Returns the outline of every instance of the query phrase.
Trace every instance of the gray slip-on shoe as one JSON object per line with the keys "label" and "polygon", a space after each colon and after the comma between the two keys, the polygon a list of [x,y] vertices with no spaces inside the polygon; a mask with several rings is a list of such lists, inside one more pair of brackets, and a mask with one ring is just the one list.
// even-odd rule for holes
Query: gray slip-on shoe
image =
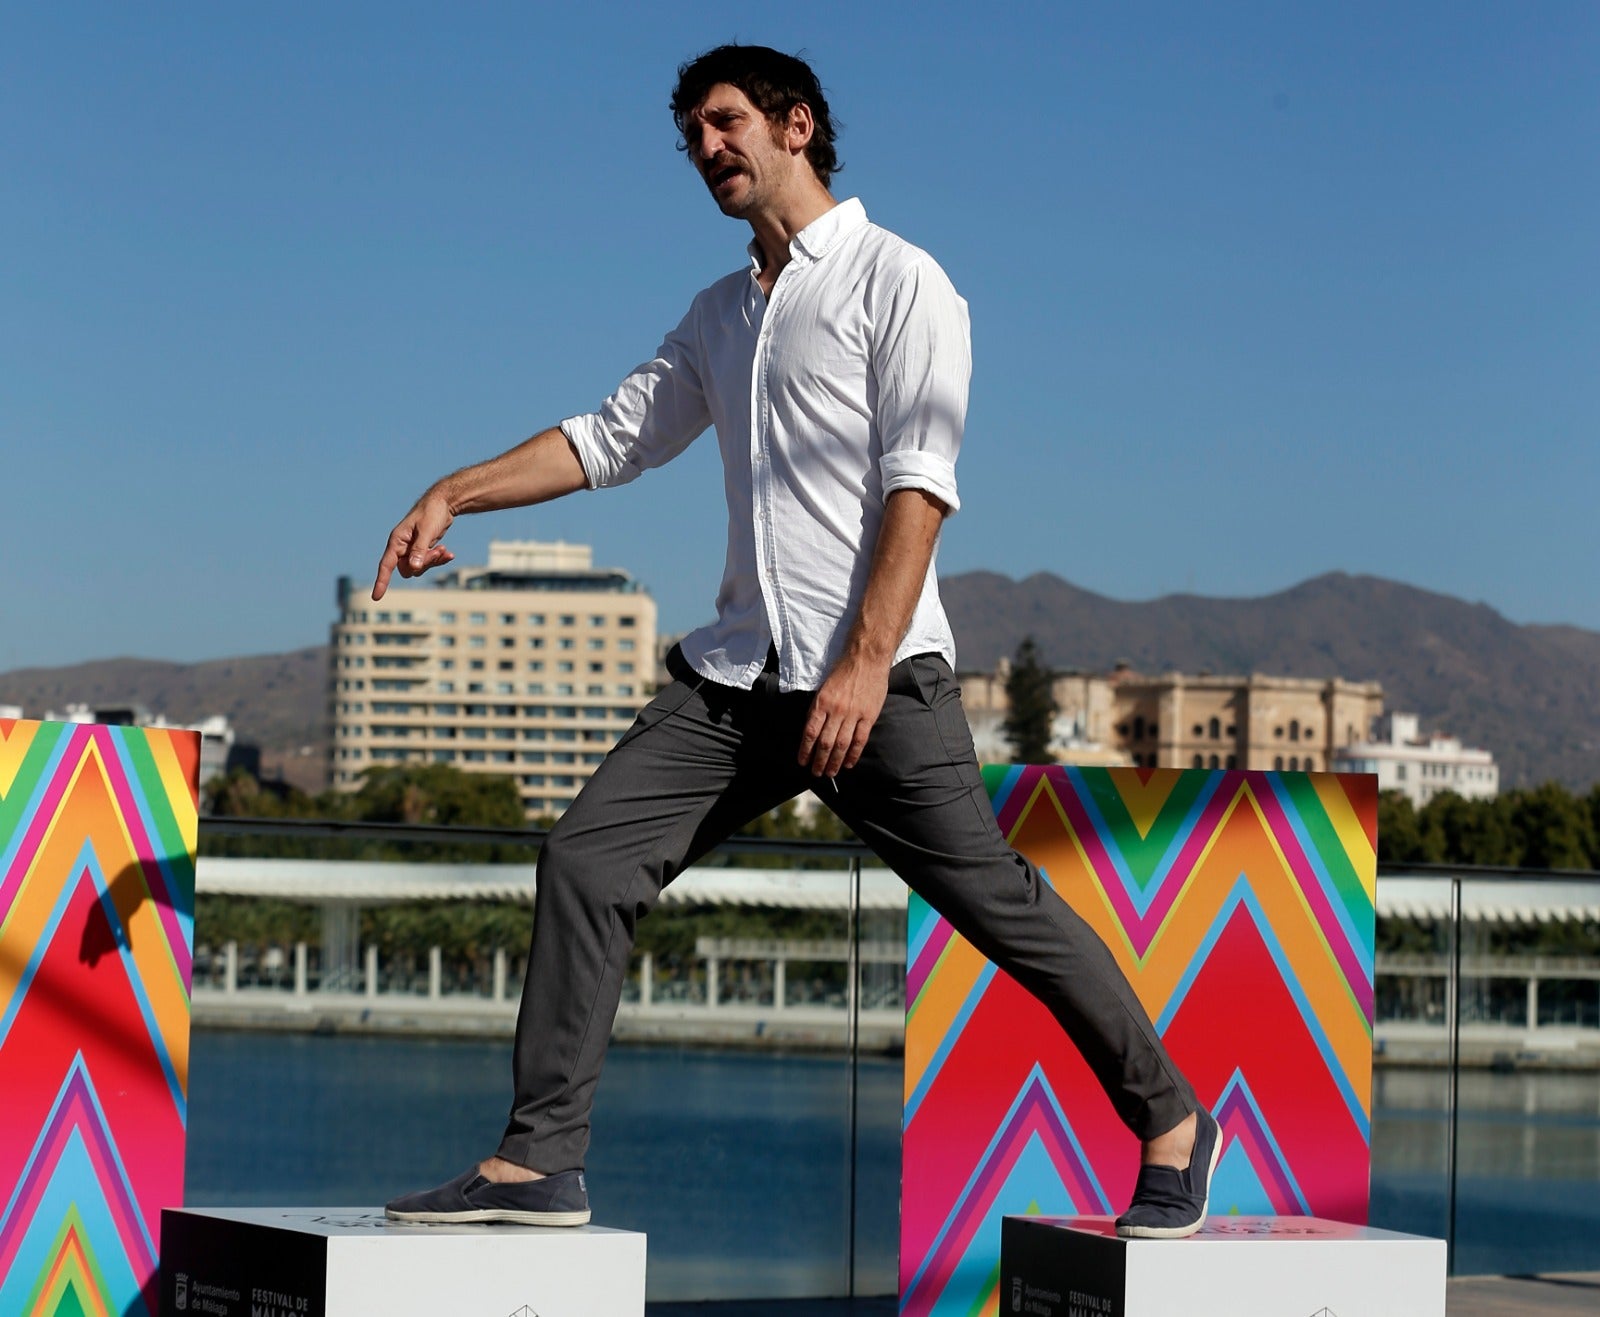
{"label": "gray slip-on shoe", "polygon": [[583,1171],[571,1170],[521,1183],[495,1183],[482,1176],[475,1165],[448,1183],[432,1189],[402,1196],[386,1204],[385,1216],[394,1221],[418,1223],[453,1223],[496,1222],[538,1226],[577,1226],[589,1223],[590,1213]]}
{"label": "gray slip-on shoe", "polygon": [[1116,1232],[1119,1237],[1163,1239],[1184,1237],[1196,1233],[1205,1222],[1209,1198],[1209,1185],[1221,1152],[1220,1129],[1209,1111],[1198,1108],[1196,1137],[1188,1168],[1180,1169],[1152,1164],[1140,1167],[1130,1207],[1116,1220]]}

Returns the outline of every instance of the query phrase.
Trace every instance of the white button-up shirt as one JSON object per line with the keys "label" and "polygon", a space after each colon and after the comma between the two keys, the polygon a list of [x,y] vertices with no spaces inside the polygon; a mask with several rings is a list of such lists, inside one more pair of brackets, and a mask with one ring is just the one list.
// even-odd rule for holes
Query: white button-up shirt
{"label": "white button-up shirt", "polygon": [[[712,424],[721,448],[728,513],[727,557],[714,621],[681,641],[686,660],[705,678],[748,689],[762,669],[771,643],[777,647],[781,690],[816,690],[841,653],[860,604],[888,495],[903,488],[927,491],[953,511],[959,506],[953,469],[963,431],[970,374],[970,332],[966,305],[931,256],[868,221],[859,200],[841,202],[796,235],[769,299],[757,284],[761,252],[751,243],[751,265],[704,289],[652,359],[635,369],[597,412],[561,422],[593,488],[623,484],[672,458]],[[931,562],[912,619],[895,656],[939,652],[954,666],[954,646]]]}

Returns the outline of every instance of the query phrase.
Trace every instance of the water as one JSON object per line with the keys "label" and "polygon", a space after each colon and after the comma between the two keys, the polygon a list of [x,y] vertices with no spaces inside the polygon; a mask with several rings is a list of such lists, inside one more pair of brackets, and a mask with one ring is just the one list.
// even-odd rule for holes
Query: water
{"label": "water", "polygon": [[[852,1178],[850,1064],[841,1057],[618,1046],[611,1053],[597,1099],[588,1180],[599,1220],[650,1235],[650,1294],[657,1299],[848,1293]],[[187,1201],[194,1205],[284,1204],[366,1205],[449,1178],[493,1148],[509,1102],[509,1047],[505,1043],[196,1031],[191,1076]],[[1600,1074],[1465,1072],[1459,1143],[1458,1273],[1600,1269]],[[1447,1228],[1445,1076],[1436,1070],[1380,1070],[1376,1076],[1373,1136],[1372,1224],[1438,1236]],[[865,1057],[859,1062],[854,1184],[856,1293],[892,1293],[896,1282],[901,1072],[899,1061]]]}
{"label": "water", "polygon": [[[848,1293],[851,1209],[850,1071],[845,1057],[620,1047],[609,1056],[596,1105],[588,1181],[598,1220],[609,1226],[643,1230],[650,1238],[650,1295],[657,1299]],[[508,1043],[196,1031],[191,1071],[186,1200],[190,1205],[369,1205],[447,1179],[494,1148],[510,1102]],[[892,1293],[897,1282],[900,1062],[864,1057],[859,1067],[855,1282],[858,1293]]]}

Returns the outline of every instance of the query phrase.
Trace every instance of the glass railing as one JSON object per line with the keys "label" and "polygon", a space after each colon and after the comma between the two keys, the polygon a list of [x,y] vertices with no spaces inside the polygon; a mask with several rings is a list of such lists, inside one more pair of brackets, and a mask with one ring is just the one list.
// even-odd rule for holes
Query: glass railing
{"label": "glass railing", "polygon": [[[898,1237],[905,921],[902,891],[859,845],[733,839],[683,877],[641,927],[595,1108],[588,1171],[599,1221],[649,1234],[653,1300],[892,1294]],[[537,832],[211,819],[202,824],[187,1198],[195,1205],[372,1203],[447,1178],[492,1149],[509,1104],[509,1044],[526,953]],[[1372,1224],[1448,1238],[1458,1274],[1600,1268],[1600,876],[1413,869],[1380,874],[1372,1144]]]}

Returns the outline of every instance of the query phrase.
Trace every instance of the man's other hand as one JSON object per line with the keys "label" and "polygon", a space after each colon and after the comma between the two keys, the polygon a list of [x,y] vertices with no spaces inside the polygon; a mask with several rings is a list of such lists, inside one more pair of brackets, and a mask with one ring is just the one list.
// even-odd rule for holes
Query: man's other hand
{"label": "man's other hand", "polygon": [[887,696],[888,671],[878,665],[846,657],[838,662],[815,695],[802,733],[797,760],[818,777],[834,777],[840,772],[854,767],[861,757]]}
{"label": "man's other hand", "polygon": [[379,564],[372,593],[373,601],[381,600],[395,571],[403,578],[415,578],[430,569],[453,561],[455,555],[440,542],[453,521],[453,515],[442,495],[430,490],[392,530]]}

